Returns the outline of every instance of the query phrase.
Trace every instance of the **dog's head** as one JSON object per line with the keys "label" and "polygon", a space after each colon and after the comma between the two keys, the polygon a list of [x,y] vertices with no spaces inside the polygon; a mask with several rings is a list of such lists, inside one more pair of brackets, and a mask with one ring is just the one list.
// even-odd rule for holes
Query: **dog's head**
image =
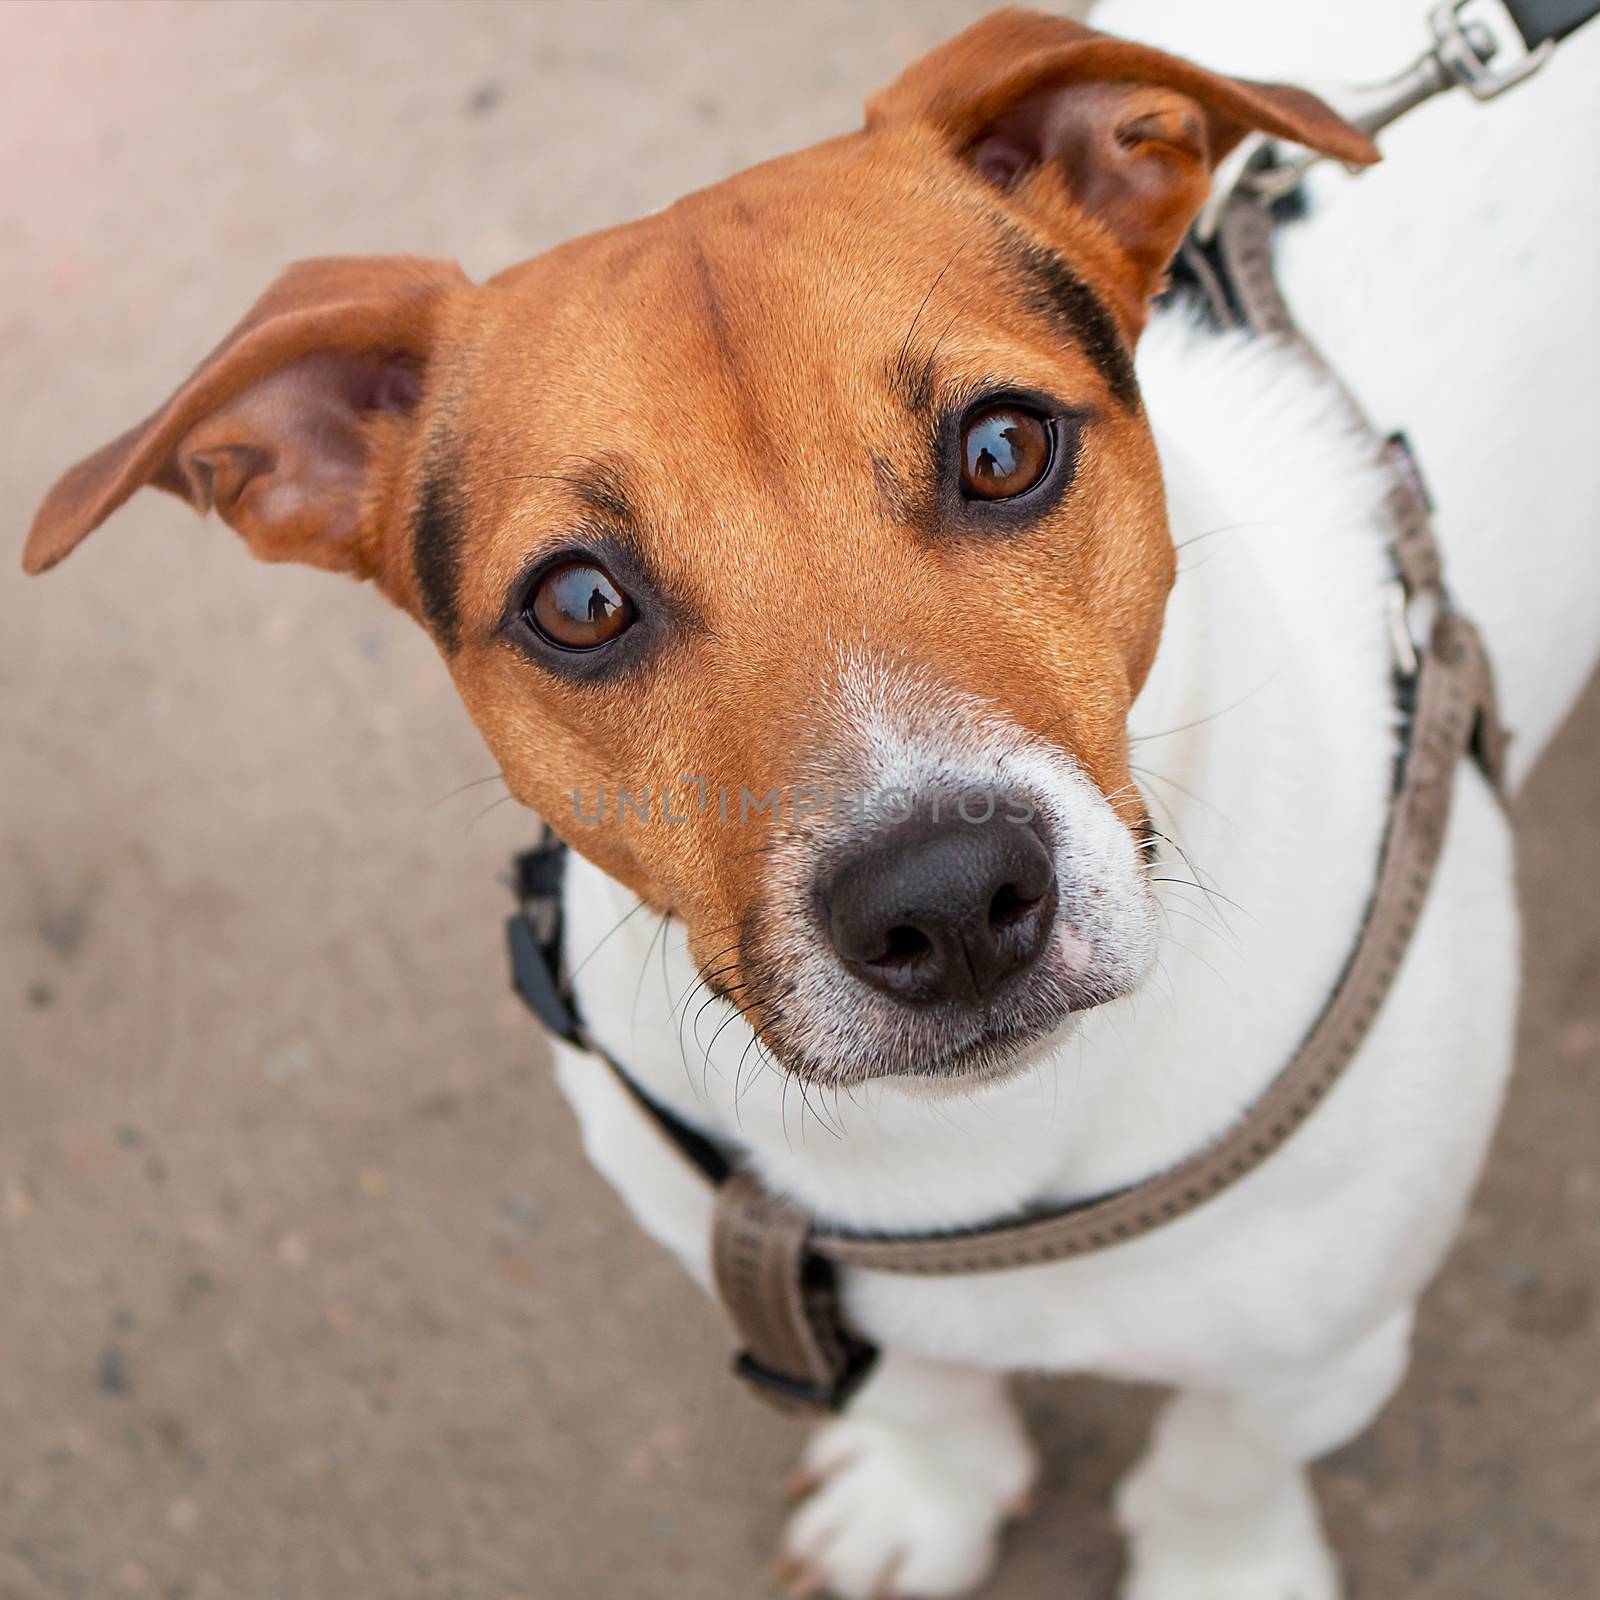
{"label": "dog's head", "polygon": [[1148,305],[1221,157],[1257,129],[1357,162],[1374,159],[1369,142],[1304,92],[1228,79],[1055,18],[999,12],[917,64],[870,103],[863,131],[748,172],[644,221],[574,242],[476,287],[449,263],[395,258],[309,262],[289,270],[160,411],[68,472],[45,501],[26,547],[28,570],[51,567],[143,484],[216,508],[257,553],[368,577],[431,632],[512,791],[595,862],[684,925],[704,977],[743,1010],[782,1065],[822,1079],[990,1071],[1080,1009],[1135,987],[1154,955],[1144,811],[1126,761],[1126,717],[1154,657],[1174,567],[1158,465],[1130,359]]}

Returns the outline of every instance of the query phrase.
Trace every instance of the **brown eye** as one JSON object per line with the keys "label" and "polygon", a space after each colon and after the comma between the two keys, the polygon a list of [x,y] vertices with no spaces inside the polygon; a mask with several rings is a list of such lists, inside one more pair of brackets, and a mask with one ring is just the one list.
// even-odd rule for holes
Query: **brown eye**
{"label": "brown eye", "polygon": [[538,580],[524,608],[524,616],[546,641],[568,650],[590,650],[609,643],[627,630],[636,618],[635,607],[602,567],[576,558],[549,568]]}
{"label": "brown eye", "polygon": [[962,461],[962,492],[971,499],[1002,500],[1017,497],[1035,486],[1044,477],[1053,456],[1053,436],[1049,424],[1040,416],[1014,405],[997,405],[975,413],[964,422],[961,441]]}

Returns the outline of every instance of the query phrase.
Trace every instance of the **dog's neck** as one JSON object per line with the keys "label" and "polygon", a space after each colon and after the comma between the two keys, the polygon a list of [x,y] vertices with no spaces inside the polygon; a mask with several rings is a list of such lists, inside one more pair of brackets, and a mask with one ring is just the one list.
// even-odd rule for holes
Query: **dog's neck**
{"label": "dog's neck", "polygon": [[857,1228],[914,1229],[979,1222],[1034,1200],[1075,1198],[1130,1183],[1195,1151],[1247,1107],[1291,1055],[1338,977],[1371,890],[1389,797],[1396,729],[1385,601],[1390,572],[1378,511],[1383,484],[1326,380],[1274,345],[1195,329],[1176,311],[1158,314],[1140,350],[1141,381],[1163,458],[1180,571],[1155,669],[1134,711],[1132,762],[1164,840],[1152,876],[1167,917],[1159,970],[1139,995],[1082,1015],[1076,1032],[1037,1051],[1024,1071],[966,1093],[898,1079],[842,1092],[797,1083],[765,1060],[742,1021],[699,989],[679,931],[628,913],[634,902],[623,888],[575,858],[565,901],[580,1006],[595,1034],[651,1092],[712,1132],[738,1142],[768,1181],[834,1221]]}

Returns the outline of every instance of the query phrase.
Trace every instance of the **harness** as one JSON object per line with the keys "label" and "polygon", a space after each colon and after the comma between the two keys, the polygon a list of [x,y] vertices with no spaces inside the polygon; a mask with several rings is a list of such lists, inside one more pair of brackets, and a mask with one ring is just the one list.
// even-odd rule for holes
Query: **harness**
{"label": "harness", "polygon": [[[513,864],[518,909],[507,922],[514,988],[552,1034],[599,1057],[679,1156],[715,1194],[712,1257],[716,1289],[743,1345],[734,1369],[760,1396],[789,1413],[827,1413],[842,1408],[870,1371],[878,1351],[845,1324],[837,1291],[840,1267],[922,1276],[984,1274],[1056,1262],[1123,1244],[1201,1207],[1266,1161],[1314,1111],[1356,1055],[1390,990],[1413,935],[1442,849],[1457,768],[1469,756],[1500,794],[1506,735],[1498,719],[1490,665],[1477,630],[1450,602],[1426,489],[1403,435],[1383,436],[1346,392],[1350,413],[1390,478],[1384,509],[1394,570],[1392,601],[1395,695],[1403,720],[1394,790],[1376,878],[1354,947],[1299,1047],[1262,1095],[1225,1134],[1176,1166],[1113,1193],[983,1226],[928,1234],[853,1233],[823,1226],[762,1184],[738,1159],[654,1098],[589,1034],[576,1008],[563,948],[561,893],[568,847],[549,830]],[[1310,157],[1285,158],[1260,137],[1247,140],[1219,173],[1213,197],[1179,252],[1172,293],[1196,294],[1216,323],[1285,341],[1325,373],[1328,366],[1295,324],[1274,277],[1271,244],[1286,198],[1295,195]],[[1428,97],[1458,85],[1485,100],[1536,71],[1560,39],[1600,12],[1598,0],[1505,0],[1529,50],[1507,71],[1490,70],[1496,44],[1488,30],[1460,18],[1467,0],[1444,0],[1429,17],[1435,44],[1411,70],[1366,92],[1352,120],[1373,133]]]}

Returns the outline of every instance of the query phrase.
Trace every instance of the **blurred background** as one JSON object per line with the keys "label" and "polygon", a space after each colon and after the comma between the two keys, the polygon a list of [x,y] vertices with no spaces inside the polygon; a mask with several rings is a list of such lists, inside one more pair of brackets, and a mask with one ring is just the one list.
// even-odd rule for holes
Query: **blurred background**
{"label": "blurred background", "polygon": [[[225,528],[147,494],[47,582],[0,581],[0,1600],[592,1600],[744,1600],[761,1591],[799,1436],[724,1378],[730,1343],[720,1317],[631,1223],[583,1158],[535,1028],[506,991],[499,873],[530,827],[491,781],[493,770],[421,631],[351,584],[250,562]],[[455,4],[0,4],[0,477],[13,554],[56,471],[147,413],[290,259],[393,250],[455,256],[478,277],[574,234],[627,218],[759,159],[857,125],[864,94],[987,8],[973,0]],[[1355,1596],[1575,1600],[1600,1570],[1599,1096],[1600,1032],[1600,697],[1592,691],[1519,804],[1529,975],[1518,1074],[1490,1173],[1451,1263],[1426,1305],[1411,1379],[1374,1431],[1318,1471]],[[1039,1513],[1013,1541],[994,1596],[1110,1599],[1120,1561],[1105,1496],[1139,1444],[1152,1396],[1078,1381],[1024,1386],[1048,1465]]]}

